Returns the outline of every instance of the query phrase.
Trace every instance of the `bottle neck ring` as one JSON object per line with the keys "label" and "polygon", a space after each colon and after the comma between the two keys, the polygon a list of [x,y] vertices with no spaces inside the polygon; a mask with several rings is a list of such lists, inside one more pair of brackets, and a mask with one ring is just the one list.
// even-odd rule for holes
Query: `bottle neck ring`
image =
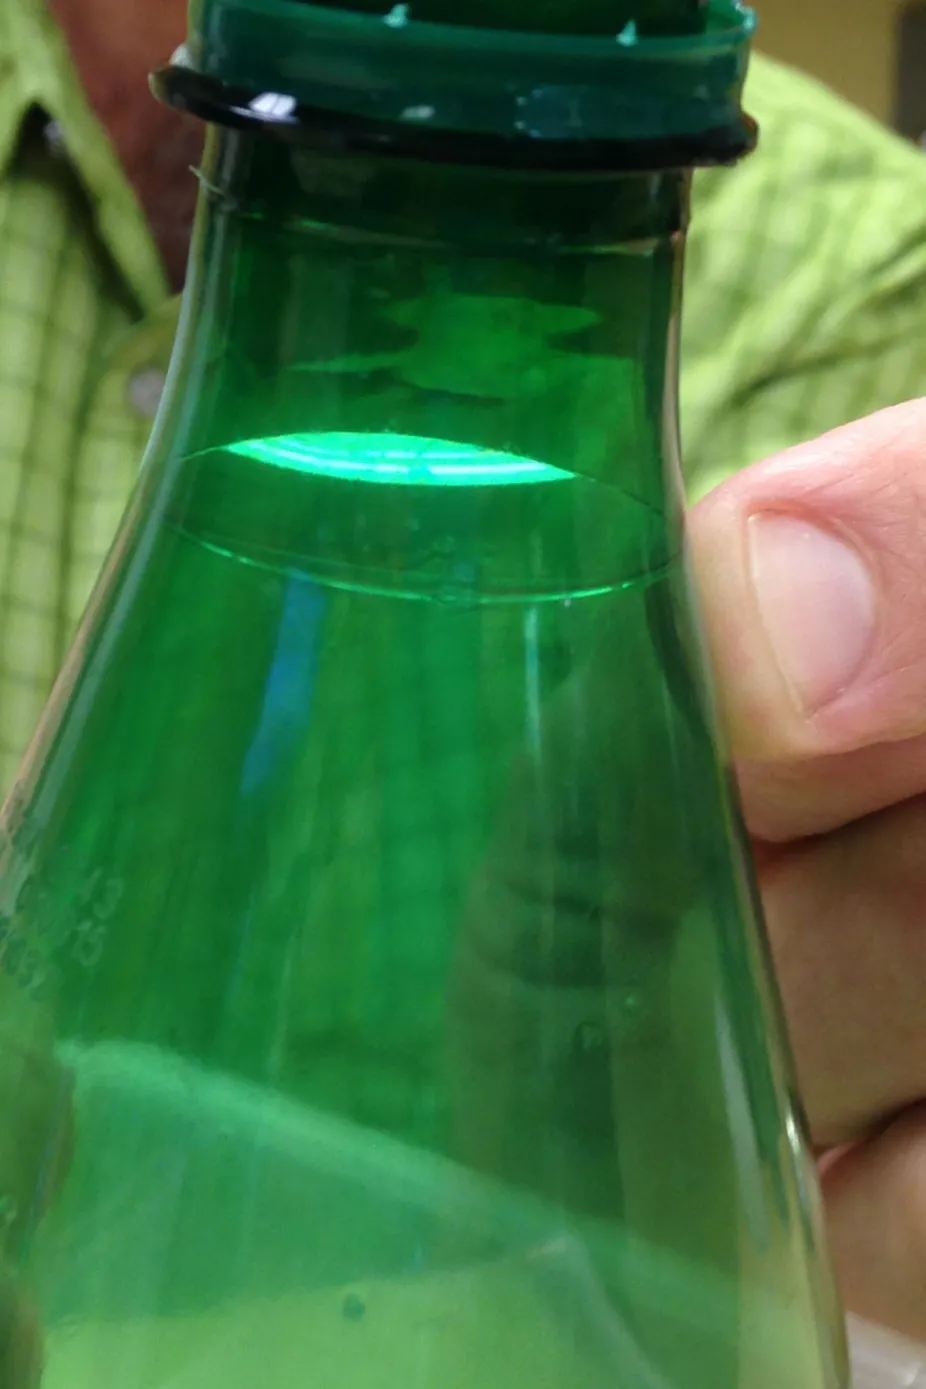
{"label": "bottle neck ring", "polygon": [[755,17],[735,0],[710,0],[704,32],[680,37],[640,38],[632,25],[610,38],[568,37],[449,26],[409,20],[407,5],[398,4],[384,18],[285,0],[205,0],[193,24],[189,42],[154,79],[154,90],[163,101],[212,122],[312,144],[433,161],[517,168],[643,172],[732,162],[754,147],[756,130],[740,105]]}

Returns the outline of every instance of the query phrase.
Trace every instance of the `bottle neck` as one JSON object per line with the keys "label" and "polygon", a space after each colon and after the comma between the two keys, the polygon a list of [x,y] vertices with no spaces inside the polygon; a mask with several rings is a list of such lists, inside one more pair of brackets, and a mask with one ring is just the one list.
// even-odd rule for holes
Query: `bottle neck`
{"label": "bottle neck", "polygon": [[676,340],[688,181],[684,175],[550,177],[320,154],[266,138],[214,130],[209,140],[182,331],[166,420],[188,453],[260,437],[357,431],[446,440],[528,459],[624,488],[653,507],[663,508],[676,471]]}

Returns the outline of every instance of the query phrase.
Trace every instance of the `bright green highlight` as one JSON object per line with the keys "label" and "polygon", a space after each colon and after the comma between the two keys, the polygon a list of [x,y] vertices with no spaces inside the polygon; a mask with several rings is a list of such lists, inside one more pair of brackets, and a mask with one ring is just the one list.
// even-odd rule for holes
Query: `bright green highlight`
{"label": "bright green highlight", "polygon": [[229,446],[227,452],[280,468],[346,481],[444,487],[502,486],[570,480],[571,474],[561,469],[504,453],[451,442],[400,435],[372,435],[344,433],[293,435],[246,441]]}

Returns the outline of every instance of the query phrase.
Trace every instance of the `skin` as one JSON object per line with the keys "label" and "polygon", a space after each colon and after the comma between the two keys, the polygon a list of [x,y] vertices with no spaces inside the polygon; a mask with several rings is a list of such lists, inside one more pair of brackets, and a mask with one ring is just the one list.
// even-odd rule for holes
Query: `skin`
{"label": "skin", "polygon": [[[692,536],[706,619],[734,746],[747,822],[754,836],[762,893],[806,1106],[817,1144],[834,1155],[823,1166],[832,1249],[846,1302],[855,1312],[926,1341],[926,1029],[923,1025],[926,969],[926,557],[922,540],[926,498],[926,402],[920,401],[880,413],[745,471],[706,498],[692,514]],[[758,519],[771,516],[813,526],[851,546],[864,565],[871,587],[870,634],[859,646],[855,672],[809,707],[800,700],[774,652],[764,617],[769,596],[749,559],[748,538]],[[788,636],[805,645],[816,636],[811,610],[819,593],[793,591],[784,603]],[[818,642],[822,675],[831,656],[826,639]]]}
{"label": "skin", "polygon": [[185,37],[187,0],[49,0],[49,8],[65,35],[90,101],[105,127],[149,219],[173,289],[180,288],[184,277],[197,186],[189,169],[198,163],[203,141],[201,125],[159,105],[148,92],[147,75],[166,60]]}
{"label": "skin", "polygon": [[[704,500],[691,516],[692,550],[727,718],[803,1092],[815,1140],[822,1152],[830,1234],[843,1293],[854,1311],[926,1340],[926,1026],[926,930],[926,553],[921,538],[926,499],[926,402],[891,410],[744,471]],[[88,93],[147,212],[174,286],[182,282],[195,189],[188,167],[197,159],[202,134],[182,118],[160,109],[147,93],[145,75],[183,39],[186,0],[49,0],[70,44]],[[873,590],[872,628],[853,674],[827,690],[830,670],[819,671],[812,702],[801,699],[768,638],[766,577],[750,563],[748,541],[757,521],[771,517],[808,525],[851,543],[863,560]],[[13,1311],[0,1283],[0,1389],[30,1389],[41,1366],[40,1342],[33,1315],[22,1305]],[[787,578],[775,597],[781,622],[808,648],[806,626],[814,595],[801,595]],[[821,663],[831,659],[825,641],[818,643]]]}

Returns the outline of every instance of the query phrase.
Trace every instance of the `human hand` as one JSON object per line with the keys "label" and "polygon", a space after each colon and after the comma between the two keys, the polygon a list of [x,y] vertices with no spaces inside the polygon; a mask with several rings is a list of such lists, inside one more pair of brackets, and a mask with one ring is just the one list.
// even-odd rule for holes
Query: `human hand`
{"label": "human hand", "polygon": [[735,753],[747,822],[755,844],[762,892],[803,1094],[815,1141],[824,1154],[823,1176],[832,1245],[842,1292],[853,1311],[920,1339],[926,1338],[926,402],[885,412],[742,472],[709,496],[692,511],[691,533],[704,610]]}

